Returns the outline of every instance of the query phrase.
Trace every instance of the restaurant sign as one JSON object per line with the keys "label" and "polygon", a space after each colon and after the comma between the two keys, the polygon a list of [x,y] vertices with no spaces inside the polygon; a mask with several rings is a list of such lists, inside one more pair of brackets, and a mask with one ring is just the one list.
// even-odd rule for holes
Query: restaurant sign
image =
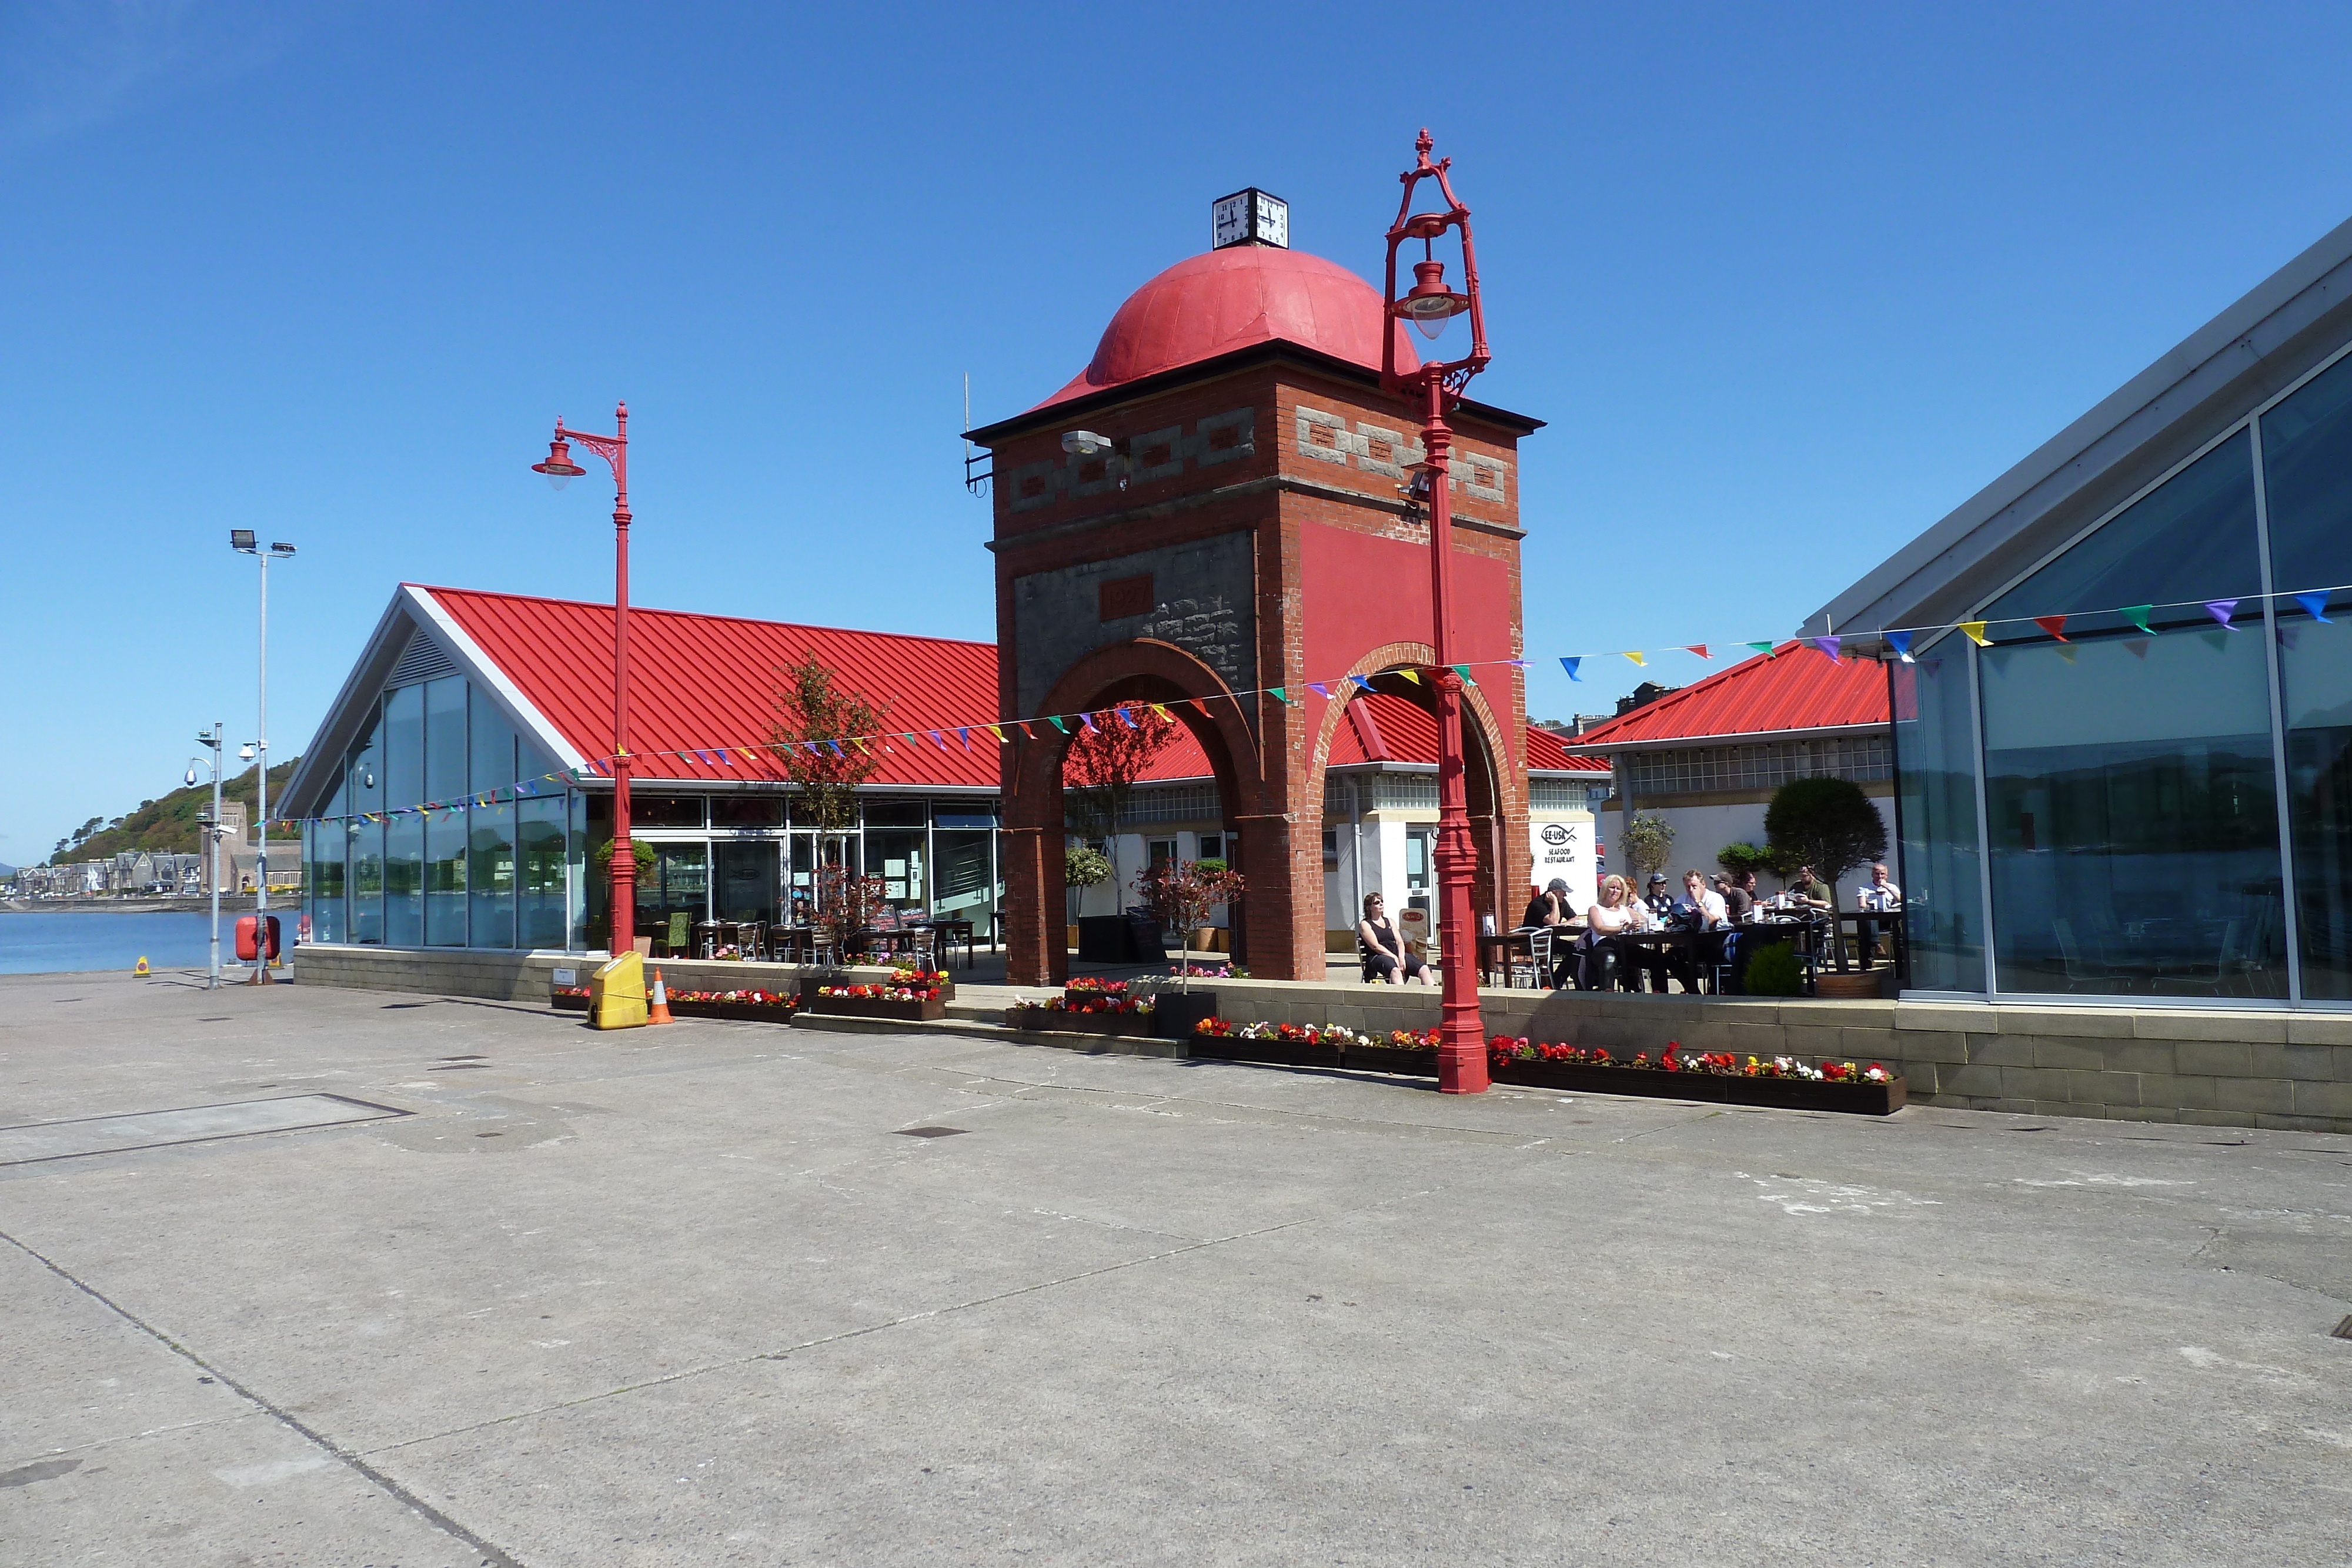
{"label": "restaurant sign", "polygon": [[1579,913],[1597,898],[1598,868],[1594,849],[1594,825],[1591,822],[1537,821],[1530,824],[1532,883],[1540,889],[1556,877],[1568,883],[1573,905]]}

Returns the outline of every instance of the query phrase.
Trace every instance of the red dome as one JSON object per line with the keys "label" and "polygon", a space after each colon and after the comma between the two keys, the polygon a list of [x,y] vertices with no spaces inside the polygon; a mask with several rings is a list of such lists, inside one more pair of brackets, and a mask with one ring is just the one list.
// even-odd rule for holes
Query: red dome
{"label": "red dome", "polygon": [[[1350,271],[1323,258],[1289,249],[1247,245],[1208,252],[1176,264],[1147,282],[1125,301],[1106,329],[1090,365],[1039,408],[1274,340],[1292,342],[1377,371],[1381,365],[1381,298],[1372,287]],[[1400,321],[1390,323],[1397,341],[1396,369],[1408,373],[1421,364]]]}

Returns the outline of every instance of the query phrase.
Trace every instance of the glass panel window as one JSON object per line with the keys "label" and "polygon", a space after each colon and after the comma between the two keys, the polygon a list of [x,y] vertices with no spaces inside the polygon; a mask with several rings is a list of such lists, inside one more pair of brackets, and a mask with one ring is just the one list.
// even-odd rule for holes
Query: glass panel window
{"label": "glass panel window", "polygon": [[384,734],[383,784],[385,808],[397,810],[414,807],[425,800],[424,727],[424,687],[413,685],[389,692],[383,699]]}
{"label": "glass panel window", "polygon": [[784,799],[780,795],[755,794],[710,797],[710,825],[714,828],[781,828],[784,822]]}
{"label": "glass panel window", "polygon": [[515,836],[515,805],[502,802],[488,807],[475,806],[467,813],[469,829],[469,862],[467,879],[470,910],[469,946],[478,948],[511,948],[515,946],[514,927],[516,877]]}
{"label": "glass panel window", "polygon": [[1979,613],[1996,623],[1991,635],[2002,642],[2035,635],[2032,617],[2070,615],[2065,634],[2133,628],[2116,608],[2151,604],[2153,625],[2210,626],[2214,623],[2203,602],[2222,598],[2253,598],[2246,610],[2257,610],[2262,574],[2255,530],[2250,435],[2242,430],[2082,540]]}
{"label": "glass panel window", "polygon": [[2217,630],[1993,648],[1979,654],[1997,980],[2001,991],[2276,998],[2285,995],[2281,876],[2263,640],[2260,632]]}
{"label": "glass panel window", "polygon": [[864,836],[864,864],[866,875],[882,878],[884,896],[894,908],[904,909],[912,906],[927,911],[929,895],[926,865],[927,834],[920,830],[875,829],[869,827]]}
{"label": "glass panel window", "polygon": [[382,810],[383,803],[383,749],[381,742],[381,712],[371,709],[360,737],[352,748],[348,771],[349,812],[353,815]]}
{"label": "glass panel window", "polygon": [[355,821],[346,823],[348,879],[350,889],[350,940],[354,943],[374,945],[383,942],[383,825]]}
{"label": "glass panel window", "polygon": [[561,788],[560,770],[556,763],[538,747],[527,736],[517,733],[517,780],[536,787],[525,789],[523,793],[541,793]]}
{"label": "glass panel window", "polygon": [[639,793],[633,791],[631,799],[631,822],[633,828],[675,828],[699,829],[705,826],[704,798],[699,796],[676,796]]}
{"label": "glass panel window", "polygon": [[656,955],[685,954],[692,951],[693,926],[709,917],[708,846],[702,843],[654,845],[655,860],[650,871],[641,873],[635,886],[636,904],[635,928],[638,936],[653,938]]}
{"label": "glass panel window", "polygon": [[1002,891],[995,886],[992,860],[993,834],[985,831],[939,829],[932,835],[936,858],[934,912],[941,916],[985,922],[998,904]]}
{"label": "glass panel window", "polygon": [[528,948],[560,948],[566,946],[566,891],[567,887],[566,806],[562,799],[523,800],[517,804],[518,872],[517,920],[518,946]]}
{"label": "glass panel window", "polygon": [[424,823],[421,815],[405,814],[391,818],[383,826],[385,847],[383,875],[384,943],[393,946],[415,946],[423,945],[423,900]]}
{"label": "glass panel window", "polygon": [[777,916],[779,881],[779,845],[772,841],[721,842],[713,846],[716,875],[713,917],[725,921],[774,924]]}
{"label": "glass panel window", "polygon": [[310,823],[310,862],[311,870],[308,906],[312,921],[312,938],[318,942],[339,943],[346,940],[346,893],[345,830],[341,821]]}
{"label": "glass panel window", "polygon": [[1921,654],[1915,664],[1890,664],[1894,742],[1898,758],[1899,844],[1912,988],[1978,992],[1985,989],[1982,897],[1975,779],[1975,725],[1966,645],[1954,636]]}
{"label": "glass panel window", "polygon": [[[467,821],[465,809],[433,814],[425,828],[425,944],[433,946],[466,946],[467,940]],[[464,731],[462,722],[458,728],[461,747]]]}
{"label": "glass panel window", "polygon": [[424,686],[425,744],[425,800],[436,802],[455,800],[467,792],[467,684],[462,676],[452,676],[428,683]]}
{"label": "glass panel window", "polygon": [[866,826],[921,827],[929,823],[928,803],[920,800],[891,799],[873,799],[863,801],[863,820]]}
{"label": "glass panel window", "polygon": [[587,892],[590,876],[585,794],[568,791],[568,800],[570,946],[575,950],[584,950],[589,946]]}
{"label": "glass panel window", "polygon": [[[502,712],[483,692],[472,691],[469,702],[469,731],[468,789],[475,793],[511,788],[517,781],[514,733]],[[494,946],[506,946],[511,944],[501,941]]]}
{"label": "glass panel window", "polygon": [[2352,358],[2345,359],[2316,377],[2263,417],[2265,493],[2275,592],[2289,595],[2352,583]]}

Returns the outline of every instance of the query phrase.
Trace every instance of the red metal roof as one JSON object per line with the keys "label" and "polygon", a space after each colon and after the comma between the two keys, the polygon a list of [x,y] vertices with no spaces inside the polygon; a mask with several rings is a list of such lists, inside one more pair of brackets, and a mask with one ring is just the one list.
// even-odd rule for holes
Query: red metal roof
{"label": "red metal roof", "polygon": [[1597,727],[1568,743],[1581,748],[1654,745],[1717,737],[1742,737],[1814,728],[1889,724],[1886,672],[1874,661],[1834,660],[1811,644],[1792,641],[1780,644],[1769,656],[1759,654]]}
{"label": "red metal roof", "polygon": [[[919,743],[882,741],[886,761],[872,781],[889,785],[998,787],[997,743],[982,731],[968,751],[949,727],[988,723],[996,706],[997,650],[993,643],[845,630],[631,607],[631,736],[641,778],[782,781],[782,765],[763,747],[771,732],[774,670],[813,652],[849,686],[886,711],[887,726],[923,736]],[[611,749],[612,606],[443,588],[424,588],[575,748],[589,758],[603,758]],[[728,747],[726,765],[693,755]],[[923,732],[937,727],[946,735],[944,751]]]}
{"label": "red metal roof", "polygon": [[[1041,408],[1273,340],[1291,341],[1376,371],[1381,367],[1381,298],[1368,283],[1343,267],[1304,252],[1250,245],[1212,251],[1177,263],[1142,285],[1114,314],[1087,368],[1036,407]],[[1402,322],[1391,321],[1400,372],[1411,372],[1421,363]]]}
{"label": "red metal roof", "polygon": [[[881,741],[885,760],[873,783],[913,787],[999,787],[997,742],[980,730],[967,751],[953,729],[992,722],[997,703],[997,648],[992,643],[829,628],[631,607],[632,737],[639,779],[781,781],[784,774],[766,747],[775,670],[813,652],[851,687],[885,710],[887,725],[921,738]],[[610,749],[612,606],[457,589],[421,587],[580,754],[602,758]],[[1403,697],[1374,693],[1357,698],[1361,722],[1344,723],[1335,732],[1330,766],[1381,761],[1435,764],[1434,718]],[[1208,758],[1189,730],[1181,730],[1146,773],[1151,782],[1210,777]],[[1537,769],[1605,771],[1606,763],[1563,753],[1558,736],[1530,727],[1528,756]],[[931,728],[942,730],[945,751],[928,737]]]}

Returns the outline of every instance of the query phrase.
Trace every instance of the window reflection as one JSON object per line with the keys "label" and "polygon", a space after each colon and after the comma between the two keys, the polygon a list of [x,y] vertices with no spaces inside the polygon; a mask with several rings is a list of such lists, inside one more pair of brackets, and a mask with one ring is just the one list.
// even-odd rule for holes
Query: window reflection
{"label": "window reflection", "polygon": [[1913,664],[1890,665],[1898,784],[1903,886],[1912,988],[1927,990],[1980,991],[1984,987],[1983,921],[1975,779],[1975,724],[1964,645],[1950,638]]}

